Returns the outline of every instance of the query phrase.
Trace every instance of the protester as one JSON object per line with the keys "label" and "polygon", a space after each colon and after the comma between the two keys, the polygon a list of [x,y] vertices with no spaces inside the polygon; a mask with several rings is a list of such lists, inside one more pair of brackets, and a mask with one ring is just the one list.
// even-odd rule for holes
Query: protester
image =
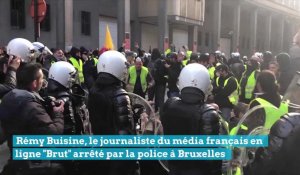
{"label": "protester", "polygon": [[130,67],[128,71],[129,74],[128,79],[128,88],[127,88],[129,92],[132,92],[144,98],[145,98],[146,93],[148,88],[151,88],[154,84],[153,78],[147,68],[143,66],[143,62],[142,62],[141,58],[137,57],[135,60],[135,65]]}
{"label": "protester", "polygon": [[226,65],[221,65],[216,68],[217,73],[220,75],[216,80],[214,84],[214,89],[213,91],[215,102],[220,108],[223,117],[228,123],[231,117],[231,112],[233,108],[238,102],[238,84],[237,80],[229,70],[228,66]]}
{"label": "protester", "polygon": [[[64,110],[64,101],[57,101],[58,105],[56,106],[53,101],[46,105],[45,102],[38,93],[43,84],[43,80],[42,65],[35,63],[30,63],[23,66],[17,73],[17,88],[13,90],[4,96],[0,105],[1,124],[4,131],[8,146],[12,156],[12,135],[38,135],[62,134],[64,127],[64,121],[62,113]],[[18,161],[10,160],[4,169],[2,173],[4,175],[31,174],[40,174],[42,169],[32,169],[29,165],[33,161]],[[52,115],[46,112],[50,110],[52,111]],[[42,162],[36,162],[42,166]],[[51,166],[47,166],[51,171]],[[47,106],[49,106],[47,110]]]}

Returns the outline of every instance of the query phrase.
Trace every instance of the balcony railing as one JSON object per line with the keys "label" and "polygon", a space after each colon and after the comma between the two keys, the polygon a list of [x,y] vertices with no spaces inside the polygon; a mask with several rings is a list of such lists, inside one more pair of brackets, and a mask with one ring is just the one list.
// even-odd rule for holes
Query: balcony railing
{"label": "balcony railing", "polygon": [[168,8],[168,15],[170,15],[180,17],[180,19],[192,20],[197,21],[204,21],[205,7],[205,0],[168,0],[168,7],[172,7],[170,8]]}
{"label": "balcony railing", "polygon": [[272,1],[276,3],[287,7],[297,11],[300,11],[300,1],[298,0],[270,0],[268,1]]}
{"label": "balcony railing", "polygon": [[[174,16],[179,17],[180,20],[184,19],[186,20],[202,22],[204,21],[205,7],[205,0],[167,0],[167,14],[170,16]],[[141,17],[145,17],[158,16],[159,0],[139,0],[139,16]]]}

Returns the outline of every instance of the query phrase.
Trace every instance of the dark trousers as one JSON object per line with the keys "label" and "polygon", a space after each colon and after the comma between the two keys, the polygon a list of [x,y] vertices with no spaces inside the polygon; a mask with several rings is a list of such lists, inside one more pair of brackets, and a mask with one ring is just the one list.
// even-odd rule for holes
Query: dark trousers
{"label": "dark trousers", "polygon": [[160,109],[161,109],[164,103],[165,95],[165,93],[166,85],[162,85],[158,84],[159,85],[155,85],[155,112],[156,112]]}
{"label": "dark trousers", "polygon": [[154,86],[150,88],[148,88],[148,99],[149,101],[153,101],[155,94],[155,86]]}

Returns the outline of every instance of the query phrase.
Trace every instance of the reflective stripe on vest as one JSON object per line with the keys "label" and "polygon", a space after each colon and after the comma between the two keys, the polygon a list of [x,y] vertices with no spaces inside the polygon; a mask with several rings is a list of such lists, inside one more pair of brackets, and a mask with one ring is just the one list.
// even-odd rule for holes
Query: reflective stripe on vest
{"label": "reflective stripe on vest", "polygon": [[[229,135],[236,135],[238,131],[238,127],[236,126],[230,130]],[[243,130],[247,131],[248,129],[248,127],[242,124],[241,126],[240,124],[240,128]]]}
{"label": "reflective stripe on vest", "polygon": [[253,71],[248,78],[247,81],[245,88],[245,99],[251,99],[253,96],[253,92],[255,88],[256,83],[255,74],[256,71]]}
{"label": "reflective stripe on vest", "polygon": [[183,67],[184,66],[186,66],[188,61],[190,60],[188,59],[184,60],[182,62]]}
{"label": "reflective stripe on vest", "polygon": [[247,71],[248,66],[245,64],[244,67],[244,72],[243,73]]}
{"label": "reflective stripe on vest", "polygon": [[241,171],[240,167],[236,167],[236,171],[234,175],[241,175]]}
{"label": "reflective stripe on vest", "polygon": [[215,67],[213,67],[215,66],[211,67],[208,69],[211,81],[212,79],[213,81],[214,77],[215,73],[214,75],[215,71]]}
{"label": "reflective stripe on vest", "polygon": [[93,57],[94,62],[94,66],[97,66],[98,60],[97,58]]}
{"label": "reflective stripe on vest", "polygon": [[[148,74],[148,69],[146,67],[142,66],[140,76],[140,80],[142,87],[143,92],[146,92],[147,87],[147,83],[146,79]],[[130,77],[129,84],[134,87],[136,82],[137,77],[137,73],[136,68],[135,66],[131,66],[129,69],[129,73]],[[133,90],[135,88],[132,88],[132,92]]]}
{"label": "reflective stripe on vest", "polygon": [[189,60],[192,53],[193,52],[189,50],[189,51],[186,52],[186,56],[188,60]]}
{"label": "reflective stripe on vest", "polygon": [[81,83],[85,82],[84,81],[83,70],[83,64],[81,59],[79,59],[79,64],[78,61],[73,57],[72,57],[69,59],[73,66],[77,69],[80,82]]}
{"label": "reflective stripe on vest", "polygon": [[288,113],[288,104],[283,102],[281,103],[279,108],[276,107],[272,104],[264,99],[260,98],[257,98],[253,100],[252,101],[250,104],[255,100],[261,105],[264,106],[265,114],[265,121],[264,126],[266,129],[270,129],[275,122],[280,119],[281,116],[287,113]]}
{"label": "reflective stripe on vest", "polygon": [[165,56],[170,53],[171,53],[171,49],[168,48],[165,52]]}
{"label": "reflective stripe on vest", "polygon": [[[229,79],[232,78],[235,80],[237,86],[236,90],[233,91],[228,97],[229,101],[234,105],[236,105],[238,102],[238,98],[239,98],[238,94],[239,86],[237,79],[234,77],[231,77],[227,78],[224,82],[224,86],[225,88],[227,84]],[[219,87],[219,77],[217,77],[216,82],[217,87]]]}

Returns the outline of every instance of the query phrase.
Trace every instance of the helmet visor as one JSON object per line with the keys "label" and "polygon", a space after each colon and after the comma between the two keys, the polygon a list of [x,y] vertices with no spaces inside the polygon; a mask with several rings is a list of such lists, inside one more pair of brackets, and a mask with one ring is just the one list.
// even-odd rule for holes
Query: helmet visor
{"label": "helmet visor", "polygon": [[29,61],[27,62],[35,62],[35,61],[37,57],[36,53],[35,55],[36,51],[33,49],[31,50],[30,50],[27,56]]}
{"label": "helmet visor", "polygon": [[68,87],[71,87],[75,84],[80,84],[78,85],[82,84],[80,82],[79,75],[77,71],[73,72],[70,72],[70,75],[68,81]]}

